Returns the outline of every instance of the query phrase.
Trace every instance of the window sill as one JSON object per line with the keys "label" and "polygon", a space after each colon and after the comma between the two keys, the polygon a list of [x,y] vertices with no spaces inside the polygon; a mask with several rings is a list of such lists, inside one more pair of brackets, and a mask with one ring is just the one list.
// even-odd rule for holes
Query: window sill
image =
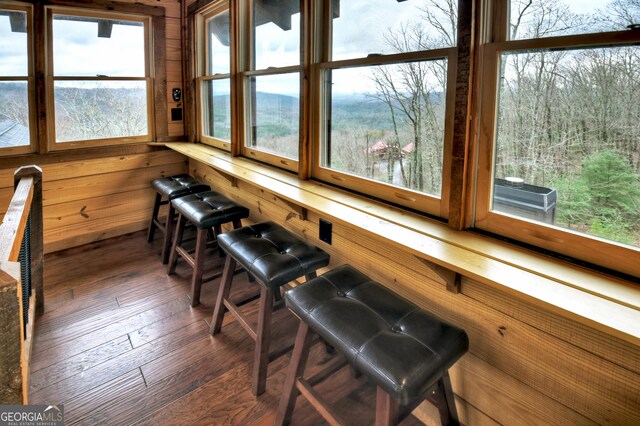
{"label": "window sill", "polygon": [[331,220],[383,239],[389,244],[442,267],[487,285],[501,289],[546,309],[632,343],[640,346],[640,286],[630,282],[467,231],[455,231],[443,224],[404,210],[368,199],[313,181],[301,181],[294,175],[239,157],[232,157],[227,153],[202,144],[184,143],[165,143],[166,147],[210,166],[233,179],[244,181],[270,192],[291,204],[317,213]]}

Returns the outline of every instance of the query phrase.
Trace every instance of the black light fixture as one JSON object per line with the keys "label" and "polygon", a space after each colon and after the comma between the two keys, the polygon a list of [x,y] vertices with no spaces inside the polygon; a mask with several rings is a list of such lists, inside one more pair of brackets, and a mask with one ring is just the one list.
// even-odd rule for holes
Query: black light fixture
{"label": "black light fixture", "polygon": [[27,33],[27,23],[26,14],[23,12],[18,12],[8,11],[0,11],[0,16],[4,15],[9,17],[11,32],[16,33]]}
{"label": "black light fixture", "polygon": [[98,37],[103,38],[111,38],[112,31],[113,27],[113,21],[111,20],[104,20],[102,19],[97,21],[98,27]]}

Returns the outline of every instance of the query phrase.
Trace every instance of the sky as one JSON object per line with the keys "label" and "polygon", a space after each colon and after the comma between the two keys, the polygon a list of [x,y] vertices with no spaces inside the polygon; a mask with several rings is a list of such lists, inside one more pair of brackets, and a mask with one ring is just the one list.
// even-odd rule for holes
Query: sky
{"label": "sky", "polygon": [[[54,20],[56,55],[56,75],[63,75],[78,71],[82,75],[93,75],[97,74],[112,75],[144,75],[143,52],[140,33],[141,27],[115,25],[111,39],[97,38],[97,24]],[[334,20],[336,45],[341,46],[333,53],[336,58],[362,57],[369,53],[385,53],[383,34],[388,27],[396,28],[401,24],[422,15],[417,6],[424,4],[425,0],[408,0],[400,3],[395,0],[341,0],[340,5],[340,17]],[[297,65],[299,58],[299,14],[295,14],[292,21],[293,27],[291,31],[283,31],[271,23],[260,26],[257,30],[258,68]],[[20,76],[26,74],[26,34],[10,32],[8,16],[0,16],[0,76]],[[605,6],[610,0],[561,0],[577,13],[585,13]]]}

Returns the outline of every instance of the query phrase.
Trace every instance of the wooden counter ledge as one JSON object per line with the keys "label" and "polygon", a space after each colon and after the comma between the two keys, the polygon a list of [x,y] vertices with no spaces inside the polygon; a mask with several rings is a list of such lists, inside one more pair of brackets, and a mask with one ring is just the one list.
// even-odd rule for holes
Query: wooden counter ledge
{"label": "wooden counter ledge", "polygon": [[360,232],[371,234],[391,245],[412,254],[425,261],[488,285],[506,290],[515,296],[536,304],[541,307],[640,346],[640,286],[630,282],[467,231],[454,231],[444,224],[401,209],[349,193],[312,180],[306,181],[299,180],[296,175],[239,157],[232,157],[227,153],[203,144],[183,143],[165,143],[166,147],[207,165],[221,173],[232,183],[239,180],[255,186],[274,195],[291,207],[292,211],[304,219],[306,210],[316,212],[332,222],[339,222]]}

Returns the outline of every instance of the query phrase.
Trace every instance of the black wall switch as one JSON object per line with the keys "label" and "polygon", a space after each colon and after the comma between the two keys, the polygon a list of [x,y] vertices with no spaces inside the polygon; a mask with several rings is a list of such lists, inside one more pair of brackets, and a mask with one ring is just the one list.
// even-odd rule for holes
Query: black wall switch
{"label": "black wall switch", "polygon": [[332,243],[332,223],[328,221],[323,219],[319,219],[319,239],[331,245]]}

